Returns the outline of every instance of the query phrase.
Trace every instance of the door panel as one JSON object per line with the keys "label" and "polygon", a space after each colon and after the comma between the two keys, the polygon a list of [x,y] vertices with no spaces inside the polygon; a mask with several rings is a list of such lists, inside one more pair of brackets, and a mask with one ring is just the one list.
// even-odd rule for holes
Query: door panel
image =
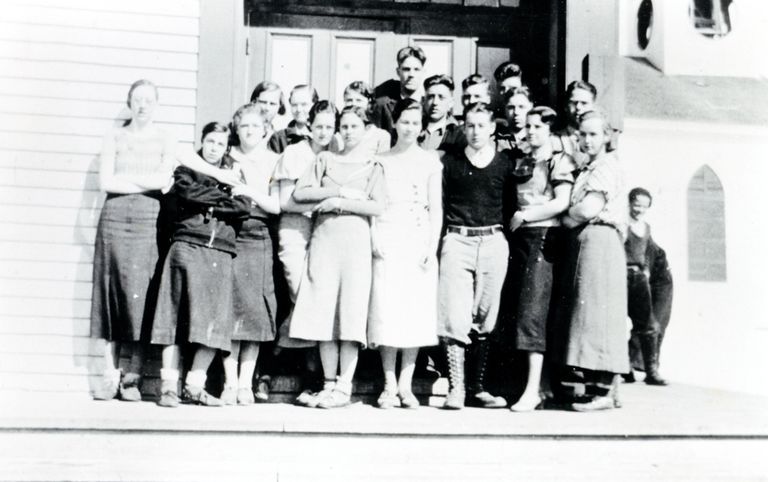
{"label": "door panel", "polygon": [[458,88],[456,94],[457,102],[460,96],[460,82],[465,77],[476,70],[476,38],[398,35],[390,32],[326,30],[322,29],[297,29],[258,27],[251,27],[249,33],[250,51],[248,79],[249,87],[243,90],[250,92],[256,84],[265,79],[273,80],[279,84],[287,96],[294,84],[309,83],[316,88],[321,99],[329,99],[341,105],[343,88],[354,80],[363,80],[375,86],[396,76],[396,52],[407,45],[418,45],[424,49],[428,59],[425,66],[426,74],[447,73],[453,76]]}
{"label": "door panel", "polygon": [[332,77],[333,93],[332,99],[341,104],[344,89],[350,82],[361,80],[372,85],[374,76],[375,38],[356,38],[334,37],[333,42],[332,54],[335,54],[335,66]]}

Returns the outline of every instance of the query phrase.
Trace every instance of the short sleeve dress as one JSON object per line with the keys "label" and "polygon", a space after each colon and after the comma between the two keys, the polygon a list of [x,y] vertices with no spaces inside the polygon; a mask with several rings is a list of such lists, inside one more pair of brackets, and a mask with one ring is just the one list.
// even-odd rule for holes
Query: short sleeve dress
{"label": "short sleeve dress", "polygon": [[[519,350],[542,353],[546,351],[547,326],[550,315],[550,305],[553,289],[555,265],[562,259],[562,230],[558,216],[528,223],[509,234],[510,256],[502,299],[502,312],[498,329],[503,342]],[[516,159],[515,176],[517,180],[517,208],[523,212],[547,203],[555,198],[554,187],[563,183],[573,184],[576,167],[572,157],[564,153],[557,153],[549,158],[536,160],[527,156]]]}
{"label": "short sleeve dress", "polygon": [[[343,212],[339,213],[322,213],[317,216],[311,237],[306,269],[301,281],[291,321],[289,336],[305,340],[326,341],[353,341],[365,346],[367,342],[367,322],[371,282],[372,251],[371,247],[370,222],[368,217]],[[349,162],[343,156],[329,155],[317,159],[312,167],[298,182],[296,188],[339,186],[365,191],[372,200],[383,200],[385,195],[382,167],[378,162]]]}
{"label": "short sleeve dress", "polygon": [[618,160],[613,154],[608,153],[589,163],[577,176],[571,198],[571,205],[578,204],[589,192],[599,192],[605,196],[606,202],[603,211],[585,225],[577,227],[570,232],[568,254],[572,278],[572,291],[570,295],[570,324],[565,361],[567,365],[590,370],[617,373],[629,372],[627,317],[626,261],[623,243],[624,220],[627,212],[626,200],[622,194],[623,174]]}
{"label": "short sleeve dress", "polygon": [[438,277],[436,257],[424,267],[421,262],[429,246],[432,229],[430,223],[428,187],[430,177],[441,174],[442,165],[436,152],[419,149],[407,153],[380,157],[386,183],[386,207],[384,213],[376,219],[375,228],[376,243],[384,256],[373,259],[373,281],[368,329],[368,341],[371,346],[386,346],[403,348],[437,345],[437,285]]}

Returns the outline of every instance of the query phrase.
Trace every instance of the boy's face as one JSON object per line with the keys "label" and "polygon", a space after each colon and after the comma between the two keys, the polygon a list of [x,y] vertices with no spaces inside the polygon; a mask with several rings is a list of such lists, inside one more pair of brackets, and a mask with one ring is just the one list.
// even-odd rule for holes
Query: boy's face
{"label": "boy's face", "polygon": [[509,98],[505,107],[505,113],[508,122],[517,132],[525,127],[527,113],[533,107],[531,103],[525,95],[516,94]]}
{"label": "boy's face", "polygon": [[644,218],[647,211],[650,207],[651,201],[649,197],[642,194],[638,194],[630,203],[630,215],[633,220],[640,221]]}
{"label": "boy's face", "polygon": [[447,116],[454,104],[453,94],[448,87],[442,84],[436,84],[429,87],[426,91],[424,98],[424,110],[427,117],[431,122],[435,122],[439,121]]}
{"label": "boy's face", "polygon": [[296,122],[301,125],[306,125],[312,105],[312,93],[307,89],[302,88],[293,92],[289,100],[291,113]]}
{"label": "boy's face", "polygon": [[228,133],[220,132],[209,132],[202,141],[202,156],[209,164],[218,164],[226,151],[228,144]]}
{"label": "boy's face", "polygon": [[396,70],[400,81],[401,89],[408,93],[413,93],[419,90],[422,81],[423,71],[423,65],[416,57],[408,57],[401,62]]}
{"label": "boy's face", "polygon": [[522,82],[521,77],[513,76],[514,77],[509,77],[501,81],[502,82],[498,85],[499,91],[502,96],[507,92],[515,88],[522,86]]}
{"label": "boy's face", "polygon": [[462,104],[465,108],[470,105],[479,102],[490,104],[490,94],[488,90],[488,84],[484,83],[480,83],[478,84],[470,85],[463,91],[462,98]]}
{"label": "boy's face", "polygon": [[493,133],[495,126],[490,114],[486,112],[471,112],[466,115],[464,129],[468,144],[474,149],[478,150],[488,145],[490,138]]}
{"label": "boy's face", "polygon": [[582,89],[575,89],[568,100],[567,106],[568,112],[572,119],[575,120],[579,118],[579,116],[586,112],[594,109],[594,99],[590,91]]}

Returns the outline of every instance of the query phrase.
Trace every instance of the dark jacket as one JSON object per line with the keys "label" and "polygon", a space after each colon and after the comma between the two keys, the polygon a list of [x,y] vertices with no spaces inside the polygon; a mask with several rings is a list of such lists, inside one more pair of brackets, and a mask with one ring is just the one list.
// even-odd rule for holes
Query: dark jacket
{"label": "dark jacket", "polygon": [[226,186],[222,185],[215,179],[180,165],[174,172],[174,184],[170,193],[175,197],[177,206],[177,216],[172,241],[182,241],[235,254],[236,237],[242,222],[250,214],[250,200],[241,196],[233,197]]}
{"label": "dark jacket", "polygon": [[291,121],[286,128],[276,132],[271,136],[268,142],[268,148],[272,151],[281,155],[287,146],[306,140],[311,141],[311,136],[299,133],[295,126],[295,121]]}

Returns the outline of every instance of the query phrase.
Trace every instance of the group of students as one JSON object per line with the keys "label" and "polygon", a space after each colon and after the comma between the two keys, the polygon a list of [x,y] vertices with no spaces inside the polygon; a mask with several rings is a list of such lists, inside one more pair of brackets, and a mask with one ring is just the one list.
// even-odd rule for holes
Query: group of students
{"label": "group of students", "polygon": [[[274,130],[273,119],[287,110],[282,91],[274,82],[261,82],[228,124],[212,122],[204,126],[198,153],[178,152],[171,137],[152,122],[159,91],[149,80],[136,81],[128,91],[129,122],[107,134],[101,156],[100,184],[107,194],[96,235],[91,336],[106,338],[105,371],[97,399],[138,400],[146,344],[163,345],[159,406],[175,407],[183,400],[207,406],[254,404],[253,378],[261,343],[274,341],[285,348],[304,348],[308,355],[319,353],[324,383],[300,393],[297,404],[330,409],[349,405],[360,348],[379,349],[384,376],[383,389],[376,403],[380,408],[420,406],[411,386],[420,348],[440,345],[444,358],[435,362],[447,374],[450,386],[443,408],[459,409],[467,405],[527,412],[541,406],[544,397],[554,397],[580,412],[618,407],[617,376],[630,373],[627,328],[627,267],[624,247],[627,207],[620,164],[613,151],[614,133],[605,116],[594,108],[596,89],[584,80],[570,84],[563,131],[553,108],[535,105],[518,66],[507,61],[494,72],[503,100],[500,111],[492,110],[489,79],[476,73],[462,81],[462,121],[452,116],[455,84],[447,74],[421,79],[426,57],[419,47],[406,47],[397,53],[397,79],[373,89],[361,80],[346,87],[341,110],[307,85],[294,86],[287,101],[293,119],[285,129]],[[488,388],[489,357],[493,351],[526,353],[528,369],[524,392],[512,405]],[[665,383],[658,374],[658,342],[649,316],[642,343],[648,382]],[[217,398],[206,389],[207,371],[219,351],[223,361],[223,389]],[[275,272],[282,272],[292,308],[278,320]],[[180,346],[193,348],[180,397]],[[120,351],[131,360],[124,370],[119,367]]]}

